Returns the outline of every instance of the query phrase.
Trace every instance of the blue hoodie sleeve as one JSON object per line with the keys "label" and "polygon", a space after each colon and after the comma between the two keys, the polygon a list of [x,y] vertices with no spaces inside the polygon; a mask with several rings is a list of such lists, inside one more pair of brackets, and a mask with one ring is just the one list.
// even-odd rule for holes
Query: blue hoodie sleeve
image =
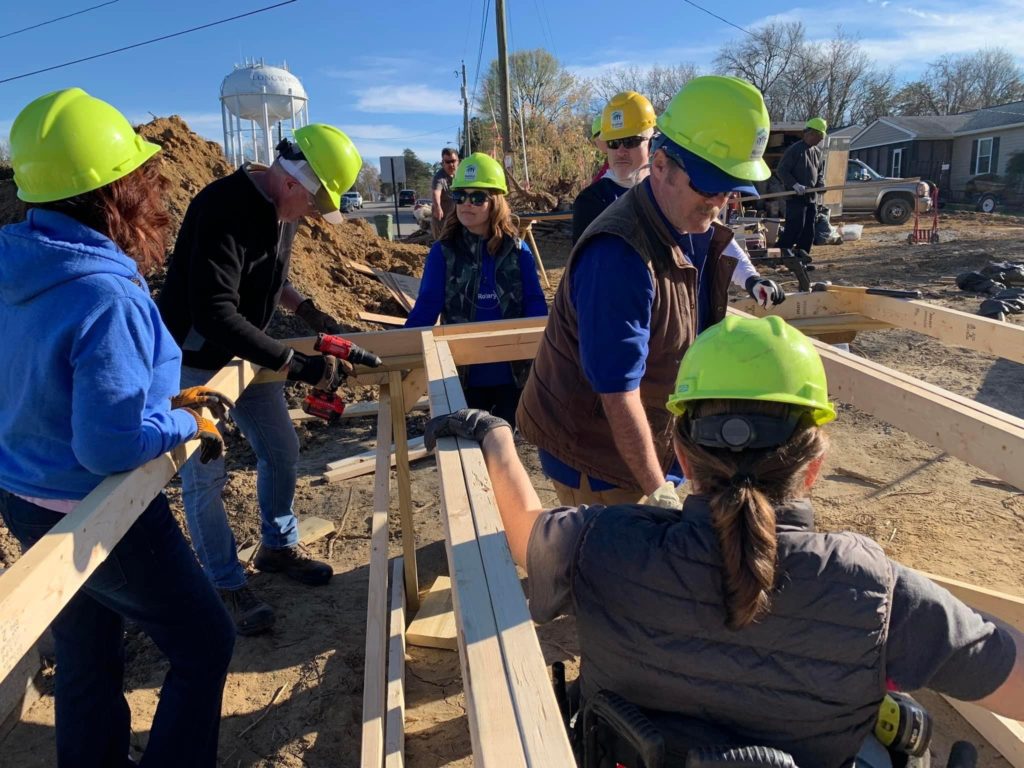
{"label": "blue hoodie sleeve", "polygon": [[410,328],[417,327],[431,327],[436,323],[444,307],[444,292],[446,272],[446,266],[440,243],[436,241],[428,253],[418,295],[404,327]]}
{"label": "blue hoodie sleeve", "polygon": [[532,252],[526,242],[520,242],[519,264],[522,276],[523,290],[523,317],[536,317],[547,316],[548,310],[546,298],[541,287],[538,273]]}
{"label": "blue hoodie sleeve", "polygon": [[108,303],[85,320],[71,353],[73,372],[71,412],[72,450],[83,467],[96,474],[104,475],[131,470],[188,440],[196,431],[194,419],[184,410],[171,410],[169,399],[160,398],[157,402],[147,402],[154,375],[154,350],[156,336],[151,317],[133,300],[124,296]]}

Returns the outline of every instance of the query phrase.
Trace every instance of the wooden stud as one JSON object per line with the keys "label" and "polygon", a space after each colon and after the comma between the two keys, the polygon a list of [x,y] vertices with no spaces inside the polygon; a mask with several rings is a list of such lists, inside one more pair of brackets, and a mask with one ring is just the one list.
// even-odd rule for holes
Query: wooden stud
{"label": "wooden stud", "polygon": [[358,318],[363,321],[398,327],[404,327],[407,318],[365,311],[358,312]]}
{"label": "wooden stud", "polygon": [[[298,534],[300,543],[307,545],[334,532],[335,528],[334,522],[320,517],[311,516],[300,519],[298,523]],[[250,545],[238,550],[238,559],[244,563],[248,563],[255,553],[258,545]]]}
{"label": "wooden stud", "polygon": [[1024,768],[1024,723],[1000,716],[972,703],[965,702],[943,695],[943,698],[997,750],[1009,764],[1015,768]]}
{"label": "wooden stud", "polygon": [[547,274],[546,269],[542,261],[539,249],[534,238],[532,230],[533,220],[526,225],[524,236],[533,254],[537,269],[547,288],[551,289],[551,284]]}
{"label": "wooden stud", "polygon": [[384,757],[384,734],[386,710],[387,597],[388,573],[388,516],[390,504],[390,486],[389,451],[392,429],[389,386],[382,385],[379,397],[381,405],[377,423],[377,450],[368,578],[367,618],[364,669],[362,717],[361,768],[381,768]]}
{"label": "wooden stud", "polygon": [[409,611],[416,611],[419,606],[419,594],[415,531],[412,517],[411,502],[411,478],[405,418],[406,411],[403,397],[402,374],[396,371],[390,374],[389,392],[391,393],[391,404],[395,462],[399,497],[399,506],[405,574],[404,579],[405,591]]}
{"label": "wooden stud", "polygon": [[[327,464],[328,470],[321,476],[324,481],[330,483],[337,482],[373,473],[375,469],[376,450],[362,453]],[[408,446],[409,451],[408,456],[410,461],[415,461],[426,457],[429,453],[423,444],[423,438],[419,437],[409,441]],[[396,454],[392,451],[390,462],[391,467],[396,465]]]}
{"label": "wooden stud", "polygon": [[[480,447],[476,442],[457,440],[479,547],[487,576],[487,584],[493,608],[517,719],[517,723],[527,759],[531,765],[572,765],[574,759],[515,565],[512,560]],[[446,341],[438,339],[435,349],[449,405],[454,410],[467,407],[454,359]]]}
{"label": "wooden stud", "polygon": [[[148,505],[199,446],[199,441],[192,440],[130,472],[109,476],[0,577],[0,678],[6,678],[67,603],[100,564]],[[251,363],[236,360],[214,375],[207,385],[235,400],[256,374]]]}
{"label": "wooden stud", "polygon": [[[405,374],[402,381],[403,399],[407,406],[407,410],[411,410],[422,407],[425,410],[429,410],[429,401],[426,395],[427,388],[426,383],[426,374],[422,367],[418,367],[410,370]],[[415,404],[410,408],[409,403]]]}
{"label": "wooden stud", "polygon": [[402,768],[404,764],[404,732],[405,698],[404,688],[406,643],[405,638],[406,620],[404,582],[403,577],[403,557],[398,557],[393,560],[390,577],[389,631],[387,671],[387,713],[385,727],[385,768]]}
{"label": "wooden stud", "polygon": [[449,576],[438,576],[427,595],[422,602],[419,610],[407,629],[406,639],[409,644],[422,647],[429,647],[450,650],[457,650],[457,628],[452,599],[451,582]]}
{"label": "wooden stud", "polygon": [[[482,557],[474,524],[458,445],[454,438],[440,438],[434,452],[439,474],[446,550],[453,586],[452,595],[459,632],[459,649],[468,721],[475,765],[518,768],[527,764],[518,730],[509,726],[517,721],[507,679]],[[432,332],[424,330],[422,338],[432,416],[452,412],[441,373]]]}

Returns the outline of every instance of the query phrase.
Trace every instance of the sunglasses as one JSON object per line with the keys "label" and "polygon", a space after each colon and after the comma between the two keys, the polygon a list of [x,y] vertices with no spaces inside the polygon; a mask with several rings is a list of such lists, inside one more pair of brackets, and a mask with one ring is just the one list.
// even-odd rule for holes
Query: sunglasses
{"label": "sunglasses", "polygon": [[457,164],[459,160],[455,159],[445,159],[442,163],[446,165],[453,164]]}
{"label": "sunglasses", "polygon": [[666,156],[671,160],[682,170],[687,173],[687,182],[691,190],[704,199],[710,199],[725,196],[730,199],[738,194],[732,191],[712,192],[705,191],[697,187],[693,182],[692,178],[683,163],[679,159],[674,157],[666,152]]}
{"label": "sunglasses", "polygon": [[628,138],[607,140],[606,143],[607,147],[612,150],[616,150],[622,147],[628,149],[634,149],[640,146],[644,142],[648,140],[643,137],[639,136],[626,137]]}
{"label": "sunglasses", "polygon": [[487,192],[479,191],[467,192],[463,190],[456,190],[451,192],[451,198],[457,204],[463,204],[467,202],[474,206],[481,206],[491,199],[491,195]]}

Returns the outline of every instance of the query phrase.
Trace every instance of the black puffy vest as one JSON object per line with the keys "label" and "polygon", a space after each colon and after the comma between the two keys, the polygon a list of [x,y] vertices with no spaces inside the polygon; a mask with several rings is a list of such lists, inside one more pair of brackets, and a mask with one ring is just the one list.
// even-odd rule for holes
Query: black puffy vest
{"label": "black puffy vest", "polygon": [[710,509],[704,496],[689,496],[681,513],[640,506],[609,507],[596,515],[582,536],[571,578],[581,653],[582,694],[585,698],[604,688],[614,691],[644,709],[675,713],[720,725],[744,743],[774,746],[791,752],[799,765],[818,768],[847,767],[873,726],[885,688],[885,647],[894,576],[890,562],[875,541],[853,533],[822,534],[813,531],[813,510],[803,501],[778,508],[778,580],[769,615],[738,631],[727,629],[717,538],[710,521]]}

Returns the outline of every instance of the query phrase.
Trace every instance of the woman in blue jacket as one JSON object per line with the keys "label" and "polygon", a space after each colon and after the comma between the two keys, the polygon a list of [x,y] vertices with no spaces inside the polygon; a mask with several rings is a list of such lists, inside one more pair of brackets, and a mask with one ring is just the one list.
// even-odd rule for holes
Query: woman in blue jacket
{"label": "woman in blue jacket", "polygon": [[[202,387],[178,393],[181,354],[161,320],[141,274],[163,261],[169,218],[162,196],[167,184],[156,162],[148,162],[161,148],[142,139],[116,109],[76,88],[45,94],[20,112],[11,129],[10,148],[19,199],[29,204],[25,221],[0,228],[0,336],[8,340],[0,381],[0,516],[25,550],[74,509],[107,475],[132,470],[193,438],[200,438],[204,459],[219,455],[223,447],[213,422],[199,414],[203,405],[220,415],[228,400]],[[170,660],[142,766],[215,766],[222,691],[234,640],[234,627],[171,514],[165,495],[155,498],[52,623],[56,647],[56,733],[58,766],[79,768],[135,765],[129,758],[130,712],[123,693],[125,618],[144,630]]]}
{"label": "woman in blue jacket", "polygon": [[[447,217],[440,237],[428,254],[418,297],[405,327],[430,327],[440,318],[444,324],[450,324],[547,315],[547,307],[531,251],[519,238],[506,197],[507,187],[503,170],[495,160],[483,153],[473,153],[460,164],[453,181],[451,197],[456,204],[456,215]],[[488,410],[514,424],[515,413],[528,370],[528,363],[493,363],[469,366],[463,376],[464,393],[470,407]]]}

